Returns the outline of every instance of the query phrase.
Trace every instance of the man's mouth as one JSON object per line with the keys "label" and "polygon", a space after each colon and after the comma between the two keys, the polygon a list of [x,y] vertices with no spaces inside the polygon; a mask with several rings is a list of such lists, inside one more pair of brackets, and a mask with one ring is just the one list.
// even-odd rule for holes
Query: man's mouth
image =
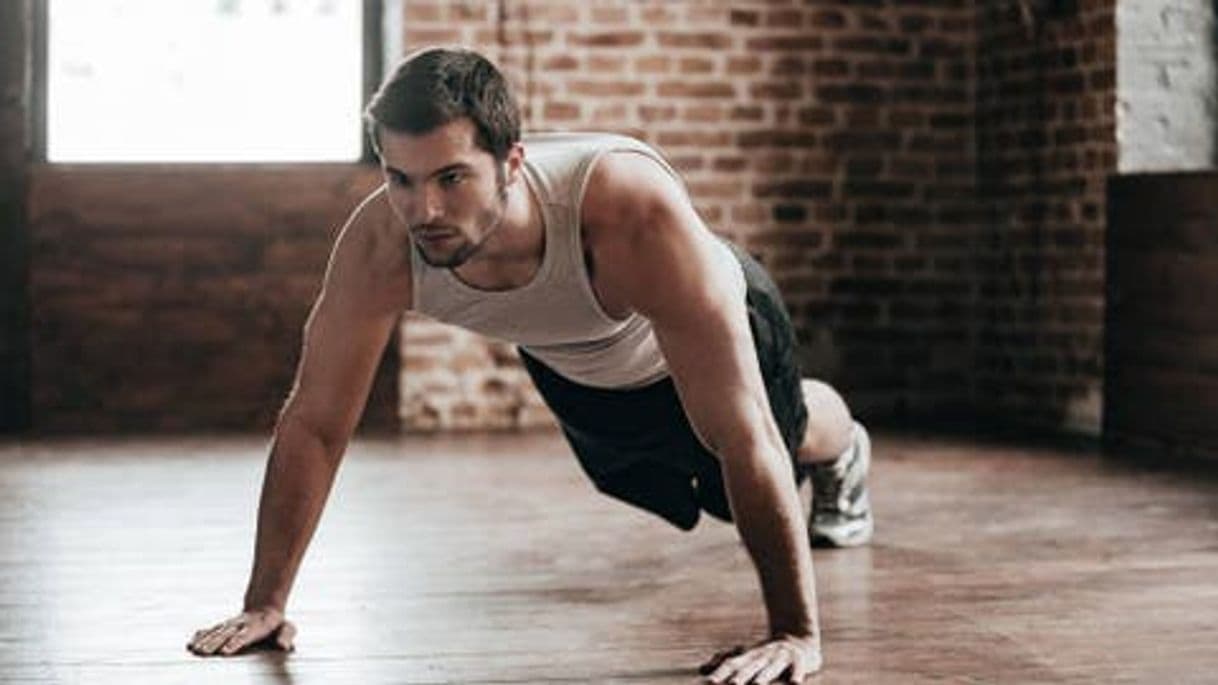
{"label": "man's mouth", "polygon": [[456,234],[452,231],[448,230],[429,230],[427,231],[421,231],[416,234],[419,240],[428,243],[435,243],[442,242],[451,238]]}

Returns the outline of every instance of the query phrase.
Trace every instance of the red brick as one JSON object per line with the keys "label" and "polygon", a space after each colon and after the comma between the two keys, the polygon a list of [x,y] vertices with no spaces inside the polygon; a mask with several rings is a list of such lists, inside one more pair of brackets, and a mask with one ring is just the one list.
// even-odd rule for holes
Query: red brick
{"label": "red brick", "polygon": [[671,71],[672,61],[670,57],[662,55],[646,55],[635,58],[635,70],[642,74],[659,73],[667,73]]}
{"label": "red brick", "polygon": [[570,44],[575,46],[624,47],[632,47],[641,45],[646,37],[642,31],[634,30],[621,30],[619,31],[610,31],[586,33],[567,33],[567,39]]}
{"label": "red brick", "polygon": [[679,63],[679,71],[683,74],[706,74],[715,70],[715,63],[712,59],[704,58],[687,57],[681,59]]}
{"label": "red brick", "polygon": [[609,24],[622,23],[626,23],[629,18],[629,13],[627,7],[601,6],[592,6],[590,9],[590,17],[593,23],[605,23]]}
{"label": "red brick", "polygon": [[731,75],[753,74],[761,71],[761,61],[757,56],[748,55],[746,56],[729,56],[727,63],[727,73]]}
{"label": "red brick", "polygon": [[800,108],[798,114],[800,122],[805,125],[812,126],[824,126],[834,124],[837,120],[836,110],[831,107],[817,106]]}
{"label": "red brick", "polygon": [[549,101],[544,104],[543,116],[547,120],[572,120],[579,119],[581,111],[579,103]]}
{"label": "red brick", "polygon": [[768,174],[786,173],[794,169],[795,165],[793,156],[788,153],[775,153],[771,154],[761,154],[752,156],[752,162],[753,166],[757,171]]}
{"label": "red brick", "polygon": [[787,198],[808,200],[827,197],[832,193],[833,183],[814,179],[796,179],[792,180],[775,181],[756,184],[753,188],[754,195],[759,198]]}
{"label": "red brick", "polygon": [[[467,2],[448,2],[448,20],[455,22],[478,21],[484,21],[488,19],[489,15],[489,5],[486,3],[465,1]],[[407,9],[415,2],[411,0],[405,3]]]}
{"label": "red brick", "polygon": [[622,103],[601,105],[595,108],[592,113],[592,121],[594,124],[617,123],[624,121],[628,118],[628,109],[626,104]]}
{"label": "red brick", "polygon": [[659,84],[657,91],[660,96],[665,97],[721,98],[732,98],[736,94],[733,84],[720,81],[664,81]]}
{"label": "red brick", "polygon": [[514,8],[512,4],[507,4],[509,18],[522,18],[526,16],[530,20],[546,26],[564,24],[574,24],[580,20],[579,10],[577,5],[573,3],[548,2],[544,3],[530,3]]}
{"label": "red brick", "polygon": [[735,9],[731,9],[729,13],[730,23],[734,26],[758,26],[760,23],[760,12],[755,10]]}
{"label": "red brick", "polygon": [[746,46],[749,51],[808,51],[820,49],[824,44],[823,39],[818,36],[796,35],[768,35],[746,39]]}
{"label": "red brick", "polygon": [[580,69],[580,62],[578,58],[568,55],[555,55],[543,59],[540,64],[541,69],[548,72],[561,71],[572,71]]}
{"label": "red brick", "polygon": [[840,10],[834,9],[828,10],[821,10],[811,13],[809,20],[809,25],[819,30],[834,29],[841,29],[846,27],[848,22],[844,13]]}
{"label": "red brick", "polygon": [[658,141],[661,146],[680,147],[727,147],[731,142],[732,138],[730,133],[725,131],[700,131],[689,130],[685,131],[661,131],[658,136]]}
{"label": "red brick", "polygon": [[640,18],[645,25],[663,25],[670,24],[678,20],[678,14],[662,0],[659,2],[653,2],[639,9]]}
{"label": "red brick", "polygon": [[567,83],[567,92],[577,95],[594,96],[637,96],[645,93],[645,84],[635,81],[605,81],[577,80]]}
{"label": "red brick", "polygon": [[832,42],[834,49],[846,53],[873,54],[907,55],[910,53],[911,43],[909,39],[876,36],[870,35],[855,35],[836,39]]}
{"label": "red brick", "polygon": [[764,109],[758,105],[740,106],[733,106],[729,114],[729,119],[734,122],[743,121],[754,122],[763,120],[764,116]]}
{"label": "red brick", "polygon": [[444,28],[421,28],[408,25],[405,30],[405,43],[412,45],[448,44],[461,42],[461,33],[458,29]]}
{"label": "red brick", "polygon": [[743,131],[737,134],[737,144],[744,148],[765,147],[814,147],[818,141],[818,137],[814,132],[805,131],[759,130],[757,131]]}
{"label": "red brick", "polygon": [[715,198],[732,199],[742,196],[744,189],[744,182],[737,180],[716,180],[712,181],[696,180],[689,180],[686,184],[692,195],[701,198]]}
{"label": "red brick", "polygon": [[801,98],[804,94],[800,83],[796,81],[777,81],[775,82],[750,83],[749,90],[751,98],[762,100],[789,100]]}
{"label": "red brick", "polygon": [[704,169],[706,165],[705,157],[699,153],[694,154],[680,155],[672,155],[668,157],[669,163],[681,174],[698,171]]}
{"label": "red brick", "polygon": [[437,22],[443,20],[443,4],[436,2],[428,2],[424,0],[409,2],[405,4],[403,17],[407,23],[414,22]]}
{"label": "red brick", "polygon": [[608,55],[592,54],[587,57],[585,69],[592,73],[623,73],[626,68],[626,58],[622,56],[614,56]]}
{"label": "red brick", "polygon": [[638,113],[641,120],[646,123],[675,120],[677,111],[675,106],[670,105],[638,105]]}
{"label": "red brick", "polygon": [[697,105],[684,108],[682,115],[683,120],[693,123],[710,123],[722,121],[725,117],[725,111],[723,107],[718,105]]}
{"label": "red brick", "polygon": [[808,69],[806,61],[802,56],[788,55],[783,55],[774,60],[769,73],[774,76],[799,76],[805,74]]}
{"label": "red brick", "polygon": [[781,9],[767,11],[765,23],[767,27],[774,28],[797,29],[803,26],[804,18],[804,11],[799,9]]}
{"label": "red brick", "polygon": [[509,26],[502,29],[478,29],[474,31],[474,41],[478,44],[498,44],[502,41],[505,46],[542,46],[550,44],[555,38],[555,31],[548,29],[529,29],[521,27]]}
{"label": "red brick", "polygon": [[664,48],[698,48],[716,50],[728,49],[732,43],[732,38],[728,33],[706,32],[674,32],[660,31],[657,36],[659,45]]}
{"label": "red brick", "polygon": [[719,4],[685,3],[685,16],[687,25],[710,24],[721,25],[728,20],[729,14],[727,7]]}
{"label": "red brick", "polygon": [[728,156],[724,157],[715,157],[712,161],[712,168],[717,171],[736,172],[744,170],[748,164],[748,160],[740,156]]}

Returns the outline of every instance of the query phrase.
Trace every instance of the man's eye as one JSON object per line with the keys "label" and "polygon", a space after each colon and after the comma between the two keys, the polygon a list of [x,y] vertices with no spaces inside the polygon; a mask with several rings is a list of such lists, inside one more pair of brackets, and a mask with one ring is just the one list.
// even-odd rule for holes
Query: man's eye
{"label": "man's eye", "polygon": [[445,174],[440,177],[440,182],[446,186],[452,186],[457,184],[464,180],[465,176],[459,172],[451,172]]}

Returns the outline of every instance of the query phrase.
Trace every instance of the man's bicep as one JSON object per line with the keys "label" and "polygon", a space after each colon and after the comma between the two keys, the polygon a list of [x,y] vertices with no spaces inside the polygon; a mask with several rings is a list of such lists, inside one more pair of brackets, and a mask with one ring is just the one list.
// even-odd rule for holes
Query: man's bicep
{"label": "man's bicep", "polygon": [[607,156],[598,171],[594,210],[606,222],[616,208],[613,228],[599,244],[604,282],[635,310],[650,320],[692,426],[709,448],[719,451],[756,442],[765,431],[767,399],[758,366],[745,301],[745,283],[738,263],[704,224],[675,180],[652,160],[637,155]]}
{"label": "man's bicep", "polygon": [[725,299],[713,304],[692,305],[685,314],[652,320],[654,330],[691,425],[706,444],[722,458],[750,447],[763,440],[769,415],[764,383],[759,370],[744,303]]}
{"label": "man's bicep", "polygon": [[313,307],[305,326],[296,380],[284,412],[300,420],[327,440],[344,441],[353,430],[362,412],[378,365],[398,316],[391,312],[376,312],[348,306],[342,295],[323,292]]}
{"label": "man's bicep", "polygon": [[322,288],[305,324],[296,378],[284,414],[299,420],[328,440],[345,440],[351,433],[361,414],[378,365],[392,331],[411,299],[409,269],[375,262],[377,246],[371,237],[377,222],[384,221],[384,207],[376,204],[379,194],[375,193],[357,208],[337,239],[327,267]]}

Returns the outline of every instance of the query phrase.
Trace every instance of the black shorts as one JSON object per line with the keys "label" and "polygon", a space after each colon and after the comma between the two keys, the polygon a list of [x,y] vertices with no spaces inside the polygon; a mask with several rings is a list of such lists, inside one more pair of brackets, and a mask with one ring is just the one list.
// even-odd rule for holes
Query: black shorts
{"label": "black shorts", "polygon": [[[522,362],[549,408],[554,413],[582,468],[600,491],[658,515],[684,531],[696,526],[701,510],[726,521],[732,520],[718,459],[704,447],[690,426],[671,377],[640,388],[619,390],[591,387],[570,381],[518,347]],[[739,247],[728,243],[743,266],[747,287],[747,311],[759,364],[773,414],[793,464],[808,421],[801,389],[801,377],[793,328],[777,287],[761,265]]]}

